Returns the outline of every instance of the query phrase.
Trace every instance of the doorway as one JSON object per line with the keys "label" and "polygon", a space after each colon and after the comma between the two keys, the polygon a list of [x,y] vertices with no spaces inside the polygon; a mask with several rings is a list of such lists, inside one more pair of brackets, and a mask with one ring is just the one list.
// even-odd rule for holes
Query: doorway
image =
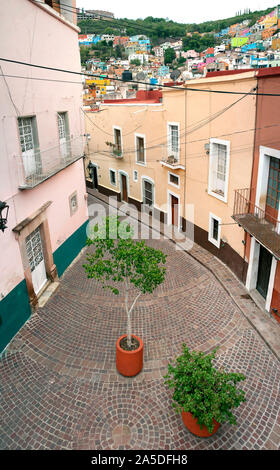
{"label": "doorway", "polygon": [[121,200],[125,202],[128,202],[128,198],[127,183],[127,176],[125,174],[121,173]]}
{"label": "doorway", "polygon": [[40,227],[38,227],[31,233],[26,237],[25,241],[28,260],[31,272],[33,287],[35,294],[36,294],[40,291],[47,281],[47,279],[42,243],[40,231]]}
{"label": "doorway", "polygon": [[171,224],[177,228],[178,226],[179,221],[178,217],[179,199],[175,196],[172,194],[170,194],[171,215]]}
{"label": "doorway", "polygon": [[272,255],[262,246],[260,246],[259,260],[258,271],[257,281],[256,288],[258,291],[262,296],[262,297],[266,298],[267,294],[270,276],[272,259]]}
{"label": "doorway", "polygon": [[98,178],[97,167],[95,166],[92,167],[92,172],[91,177],[92,175],[92,181],[93,189],[98,189]]}

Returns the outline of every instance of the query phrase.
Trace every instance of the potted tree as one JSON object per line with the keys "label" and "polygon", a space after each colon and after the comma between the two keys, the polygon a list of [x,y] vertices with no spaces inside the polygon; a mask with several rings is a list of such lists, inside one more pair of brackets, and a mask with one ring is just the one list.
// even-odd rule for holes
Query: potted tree
{"label": "potted tree", "polygon": [[213,366],[212,362],[215,357],[217,349],[207,355],[202,352],[191,351],[184,343],[182,347],[183,354],[178,357],[174,365],[168,364],[168,374],[164,376],[165,382],[170,388],[174,389],[172,406],[175,408],[176,412],[181,413],[183,421],[187,428],[194,434],[201,437],[208,437],[215,433],[218,429],[221,423],[228,422],[232,424],[236,424],[236,419],[231,410],[239,406],[245,399],[245,392],[237,388],[236,384],[245,379],[245,375],[238,373],[228,373],[223,370],[218,370]]}
{"label": "potted tree", "polygon": [[[95,251],[87,255],[87,263],[83,265],[87,274],[88,278],[93,278],[101,282],[104,288],[110,289],[113,294],[118,295],[120,292],[118,283],[123,283],[123,291],[125,302],[125,309],[127,316],[127,332],[118,339],[116,345],[116,365],[118,370],[122,375],[129,376],[137,375],[143,367],[143,343],[141,339],[132,333],[131,322],[131,316],[136,303],[141,294],[152,293],[156,287],[164,281],[165,275],[165,269],[164,265],[166,257],[161,251],[148,246],[142,241],[133,240],[133,232],[129,224],[121,223],[118,217],[106,217],[104,225],[95,224],[92,235],[87,240],[87,245],[94,245]],[[129,290],[132,285],[137,291],[133,299],[129,298]]]}

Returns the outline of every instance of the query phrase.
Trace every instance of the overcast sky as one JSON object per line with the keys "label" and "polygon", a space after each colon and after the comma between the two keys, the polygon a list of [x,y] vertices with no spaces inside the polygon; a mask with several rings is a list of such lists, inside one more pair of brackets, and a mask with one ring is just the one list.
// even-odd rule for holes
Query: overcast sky
{"label": "overcast sky", "polygon": [[93,0],[77,0],[77,7],[87,9],[99,9],[113,12],[116,18],[129,18],[133,19],[140,18],[144,18],[148,16],[166,18],[183,23],[198,23],[209,20],[213,20],[231,17],[235,15],[237,11],[249,8],[253,11],[258,10],[263,10],[267,8],[276,6],[277,2],[266,0],[237,0],[233,1],[223,0],[202,0],[198,1],[182,0],[177,0],[173,2],[164,0],[159,1],[143,0],[138,1],[124,0],[117,1],[115,0],[105,0],[97,2]]}

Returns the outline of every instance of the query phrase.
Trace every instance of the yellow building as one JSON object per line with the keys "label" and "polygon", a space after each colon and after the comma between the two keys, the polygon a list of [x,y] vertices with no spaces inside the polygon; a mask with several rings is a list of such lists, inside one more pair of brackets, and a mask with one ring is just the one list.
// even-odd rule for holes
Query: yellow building
{"label": "yellow building", "polygon": [[109,86],[110,86],[110,79],[102,78],[97,78],[93,79],[86,79],[86,84],[89,90],[95,88],[97,94],[106,94],[106,87]]}

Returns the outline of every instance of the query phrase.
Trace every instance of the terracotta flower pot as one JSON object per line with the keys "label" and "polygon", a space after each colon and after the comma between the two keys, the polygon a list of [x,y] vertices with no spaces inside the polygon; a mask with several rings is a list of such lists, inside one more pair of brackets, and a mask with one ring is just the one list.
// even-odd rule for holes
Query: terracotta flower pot
{"label": "terracotta flower pot", "polygon": [[189,430],[191,432],[197,436],[202,437],[207,437],[211,436],[217,431],[221,424],[217,422],[213,419],[214,426],[213,430],[210,434],[205,426],[203,424],[203,430],[197,422],[197,418],[193,417],[192,413],[188,412],[182,411],[182,418],[185,425]]}
{"label": "terracotta flower pot", "polygon": [[123,350],[120,346],[120,341],[128,335],[123,335],[117,340],[116,347],[116,365],[117,369],[122,375],[127,376],[134,376],[138,374],[142,370],[143,364],[143,344],[142,340],[138,337],[134,335],[131,335],[137,339],[140,345],[136,350],[130,351]]}

